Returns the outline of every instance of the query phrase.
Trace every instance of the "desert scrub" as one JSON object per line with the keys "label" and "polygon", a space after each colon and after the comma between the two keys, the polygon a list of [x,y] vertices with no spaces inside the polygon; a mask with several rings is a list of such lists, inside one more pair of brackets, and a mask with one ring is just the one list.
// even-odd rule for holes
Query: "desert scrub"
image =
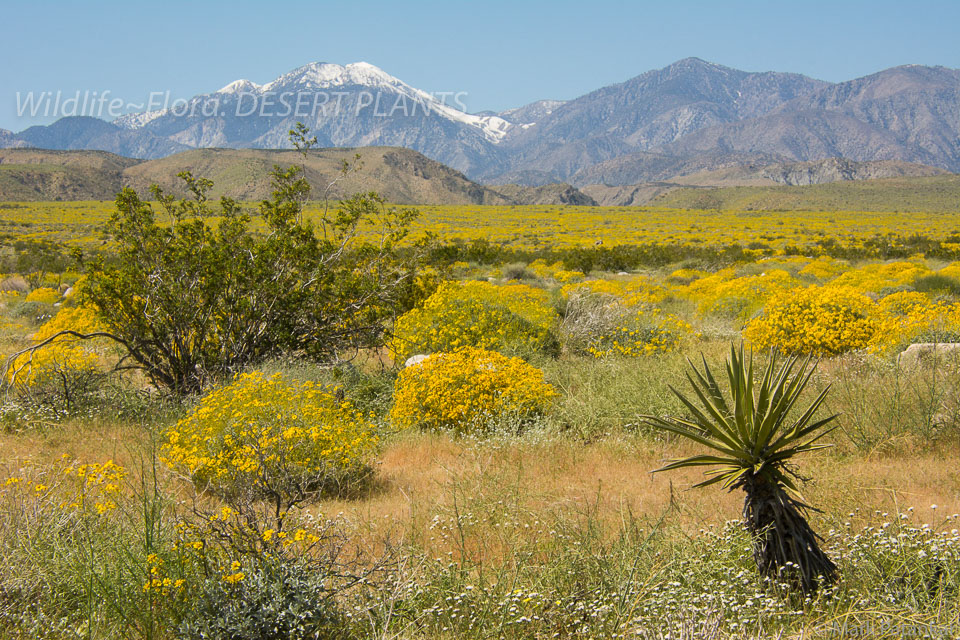
{"label": "desert scrub", "polygon": [[187,476],[200,488],[231,497],[266,497],[284,504],[294,504],[318,493],[340,494],[359,488],[368,477],[378,441],[374,425],[348,401],[338,400],[335,389],[308,382],[296,383],[287,381],[279,374],[268,377],[257,371],[237,376],[232,383],[208,393],[189,414],[168,431],[161,447],[162,460],[173,469]]}
{"label": "desert scrub", "polygon": [[409,311],[397,320],[391,345],[391,350],[395,360],[402,361],[414,354],[451,351],[468,346],[497,351],[509,355],[528,357],[538,353],[556,354],[559,350],[559,344],[555,334],[556,316],[546,291],[522,284],[495,285],[487,282],[473,281],[461,283],[446,282],[418,308]]}
{"label": "desert scrub", "polygon": [[259,561],[234,562],[227,576],[212,575],[201,584],[193,604],[180,624],[177,637],[186,640],[213,638],[230,638],[236,640],[299,640],[347,637],[344,622],[334,597],[337,592],[327,584],[327,575],[305,564],[282,556],[263,556]]}
{"label": "desert scrub", "polygon": [[564,305],[564,317],[560,331],[567,351],[591,355],[600,358],[612,355],[629,356],[642,356],[675,349],[691,331],[689,324],[672,314],[667,313],[653,302],[665,299],[666,293],[662,288],[652,284],[646,278],[641,277],[626,281],[590,281],[564,287],[561,292]]}
{"label": "desert scrub", "polygon": [[875,304],[867,297],[851,287],[832,285],[828,287],[813,286],[783,292],[769,300],[762,312],[745,327],[742,335],[758,349],[775,348],[786,354],[834,355],[869,347],[880,325]]}
{"label": "desert scrub", "polygon": [[557,394],[553,387],[544,381],[543,372],[516,357],[510,358],[496,352],[469,347],[450,353],[434,354],[425,360],[402,371],[396,383],[391,417],[393,425],[400,428],[419,427],[426,430],[450,430],[462,434],[491,430],[511,419],[521,423],[543,413]]}
{"label": "desert scrub", "polygon": [[740,277],[734,277],[735,270],[730,268],[696,280],[686,287],[679,287],[676,291],[678,295],[692,300],[697,303],[699,312],[703,315],[713,315],[743,320],[747,320],[771,298],[796,287],[801,283],[788,272],[781,269],[772,269],[768,272]]}

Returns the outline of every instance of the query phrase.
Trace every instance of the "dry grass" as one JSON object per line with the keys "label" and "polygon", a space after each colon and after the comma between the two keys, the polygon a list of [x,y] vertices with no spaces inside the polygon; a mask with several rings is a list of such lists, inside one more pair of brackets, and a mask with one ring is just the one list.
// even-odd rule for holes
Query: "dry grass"
{"label": "dry grass", "polygon": [[[671,523],[691,534],[702,528],[739,518],[743,500],[739,492],[688,490],[700,477],[695,470],[665,474],[650,473],[667,459],[694,453],[693,448],[637,436],[612,437],[589,445],[557,438],[487,442],[457,441],[441,435],[418,434],[401,437],[388,445],[381,457],[379,490],[363,501],[328,500],[316,506],[324,514],[342,513],[348,520],[383,533],[386,528],[418,540],[429,540],[429,525],[435,516],[447,516],[454,508],[486,516],[488,534],[503,517],[492,517],[491,506],[508,502],[524,518],[593,511],[599,520],[615,530],[627,515],[653,521],[666,514]],[[818,528],[831,528],[849,521],[854,528],[883,520],[882,514],[915,509],[912,522],[941,525],[946,515],[960,512],[960,448],[889,456],[831,453],[805,458],[798,472],[813,479],[803,492],[812,504],[825,510],[813,518]],[[474,535],[483,535],[483,525]]]}

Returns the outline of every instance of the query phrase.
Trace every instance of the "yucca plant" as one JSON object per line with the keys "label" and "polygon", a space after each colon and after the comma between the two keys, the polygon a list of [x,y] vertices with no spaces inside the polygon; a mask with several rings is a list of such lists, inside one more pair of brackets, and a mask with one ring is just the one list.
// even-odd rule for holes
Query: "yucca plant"
{"label": "yucca plant", "polygon": [[[831,582],[837,577],[837,567],[818,546],[819,537],[810,527],[803,514],[809,509],[796,484],[801,479],[790,467],[790,461],[797,455],[831,446],[817,442],[833,429],[826,427],[837,415],[814,420],[828,392],[829,386],[793,421],[788,420],[816,368],[808,357],[802,364],[796,356],[778,364],[776,354],[772,352],[759,384],[755,384],[752,352],[746,359],[742,346],[733,348],[726,366],[730,389],[729,400],[724,394],[703,357],[703,372],[690,362],[694,374],[686,373],[700,406],[672,387],[673,392],[690,412],[692,418],[644,416],[645,423],[682,436],[712,449],[713,453],[674,460],[657,471],[699,466],[717,467],[705,473],[710,478],[694,486],[701,487],[718,484],[729,490],[743,489],[746,494],[743,511],[744,523],[753,536],[753,552],[761,575],[787,577],[805,592],[815,591],[821,582]],[[789,566],[798,570],[780,573]]]}

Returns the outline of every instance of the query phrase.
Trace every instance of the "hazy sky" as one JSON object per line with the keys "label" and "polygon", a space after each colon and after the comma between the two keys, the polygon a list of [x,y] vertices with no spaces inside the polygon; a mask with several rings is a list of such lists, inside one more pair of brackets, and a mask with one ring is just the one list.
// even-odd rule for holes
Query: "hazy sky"
{"label": "hazy sky", "polygon": [[16,131],[51,119],[17,117],[17,93],[42,92],[106,91],[127,102],[143,102],[151,92],[170,92],[174,98],[209,92],[241,77],[262,83],[307,62],[371,62],[412,85],[430,92],[465,91],[470,111],[506,109],[543,98],[567,99],[690,56],[745,70],[795,71],[832,82],[850,79],[893,66],[912,63],[960,68],[960,0],[777,2],[718,1],[630,2],[599,0],[580,2],[525,0],[474,2],[398,0],[387,2],[364,1],[182,2],[0,0],[2,63],[0,67],[0,127]]}

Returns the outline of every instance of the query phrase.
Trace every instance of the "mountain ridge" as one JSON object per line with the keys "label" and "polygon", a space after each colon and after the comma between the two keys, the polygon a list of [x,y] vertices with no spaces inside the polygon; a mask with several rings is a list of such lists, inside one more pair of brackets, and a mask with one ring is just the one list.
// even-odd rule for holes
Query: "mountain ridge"
{"label": "mountain ridge", "polygon": [[[688,58],[565,101],[541,100],[499,113],[468,114],[457,104],[413,87],[370,63],[308,63],[262,84],[242,79],[184,102],[182,114],[170,109],[122,116],[112,123],[79,116],[16,133],[0,131],[0,147],[34,146],[65,149],[100,149],[151,160],[192,148],[288,148],[287,131],[298,121],[305,121],[324,147],[398,146],[412,149],[464,173],[468,178],[490,184],[517,184],[534,187],[552,183],[630,185],[649,181],[664,158],[675,158],[675,164],[722,170],[734,155],[749,163],[772,161],[817,161],[839,156],[859,163],[888,160],[923,164],[960,172],[960,71],[940,66],[902,65],[844,82],[832,83],[793,73],[773,71],[747,72],[695,58]],[[299,117],[293,99],[309,102],[309,117]]]}
{"label": "mountain ridge", "polygon": [[[596,204],[570,185],[553,185],[538,188],[522,187],[500,191],[472,182],[461,173],[411,150],[398,147],[314,149],[305,160],[295,150],[245,149],[193,149],[155,160],[129,158],[102,151],[54,151],[26,148],[0,149],[0,201],[53,200],[112,200],[123,187],[131,187],[146,195],[151,184],[158,184],[168,193],[183,197],[188,195],[176,174],[185,169],[215,182],[210,197],[225,195],[241,200],[254,201],[269,198],[272,188],[270,173],[274,165],[304,165],[306,178],[315,186],[314,194],[336,200],[356,192],[376,191],[389,201],[398,204],[510,205],[521,204]],[[344,176],[340,172],[345,161],[357,168]]]}

